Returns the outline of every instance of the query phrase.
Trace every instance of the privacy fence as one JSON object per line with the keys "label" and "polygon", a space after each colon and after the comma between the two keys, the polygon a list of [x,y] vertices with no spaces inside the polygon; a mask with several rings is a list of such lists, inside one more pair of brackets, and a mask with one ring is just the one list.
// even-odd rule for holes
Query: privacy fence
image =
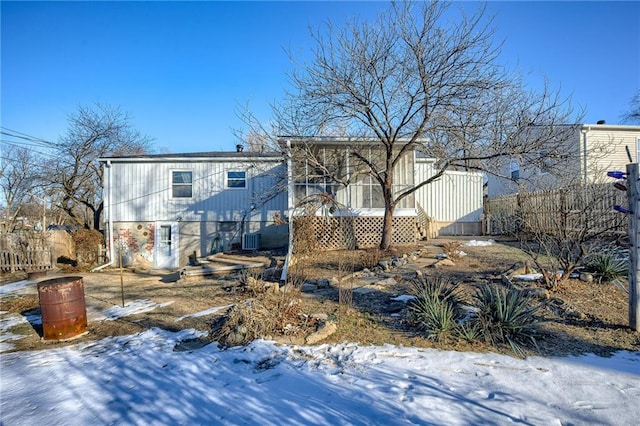
{"label": "privacy fence", "polygon": [[43,233],[24,234],[12,233],[0,233],[0,273],[8,273],[21,271],[30,272],[40,272],[50,270],[55,263],[55,259],[62,257],[72,258],[75,256],[73,242],[69,234],[65,231],[51,231]]}
{"label": "privacy fence", "polygon": [[552,190],[510,195],[486,200],[484,207],[485,218],[484,223],[484,233],[493,235],[541,232],[552,234],[572,232],[588,232],[592,234],[609,234],[613,236],[624,236],[627,232],[627,221],[625,215],[612,210],[615,205],[627,205],[626,193],[608,184],[592,184],[588,185],[578,185]]}

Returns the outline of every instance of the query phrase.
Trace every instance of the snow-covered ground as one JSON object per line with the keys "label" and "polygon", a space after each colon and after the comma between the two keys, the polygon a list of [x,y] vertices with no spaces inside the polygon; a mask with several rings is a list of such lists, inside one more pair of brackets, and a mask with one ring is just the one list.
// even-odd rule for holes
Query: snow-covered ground
{"label": "snow-covered ground", "polygon": [[[135,335],[115,337],[48,350],[0,354],[0,425],[236,425],[240,424],[309,425],[397,425],[406,424],[487,425],[515,423],[529,425],[636,425],[640,416],[640,352],[619,352],[609,359],[589,355],[578,357],[517,359],[509,356],[387,346],[374,347],[348,343],[310,347],[284,346],[265,341],[257,341],[247,347],[221,350],[214,344],[189,351],[175,351],[178,343],[197,338],[201,332],[185,330],[176,333],[158,329],[152,329]],[[97,317],[105,320],[154,306],[152,302],[139,301]],[[192,316],[214,313],[217,306]],[[4,315],[5,325],[15,320]],[[8,334],[9,327],[2,327],[2,335]]]}

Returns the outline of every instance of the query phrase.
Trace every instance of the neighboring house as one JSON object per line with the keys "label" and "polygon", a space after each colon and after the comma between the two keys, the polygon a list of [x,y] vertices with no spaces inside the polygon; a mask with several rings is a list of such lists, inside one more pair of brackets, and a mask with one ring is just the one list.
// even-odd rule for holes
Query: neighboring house
{"label": "neighboring house", "polygon": [[[99,159],[104,168],[104,225],[108,242],[114,236],[114,250],[121,248],[128,258],[159,268],[175,268],[185,266],[193,252],[199,257],[223,250],[283,247],[289,243],[289,227],[287,223],[302,203],[314,194],[330,194],[342,208],[335,211],[318,211],[317,215],[337,218],[345,214],[354,219],[358,247],[373,247],[380,243],[384,205],[379,185],[375,183],[351,152],[356,146],[360,153],[375,161],[379,152],[371,142],[340,138],[284,139],[283,146],[304,146],[313,150],[323,162],[313,165],[296,149],[290,150],[286,162],[281,154],[248,152],[213,152],[112,157]],[[482,201],[482,175],[474,172],[448,171],[439,179],[405,198],[395,210],[393,244],[414,243],[420,237],[417,225],[422,221],[428,221],[428,235],[478,235],[481,229]],[[420,157],[410,150],[396,169],[395,191],[430,177],[435,173],[434,160]],[[347,185],[336,183],[327,178],[328,169],[341,177]]]}
{"label": "neighboring house", "polygon": [[278,187],[286,181],[285,164],[281,155],[239,151],[149,155],[103,158],[99,159],[104,168],[104,218],[107,235],[113,235],[117,241],[114,248],[123,247],[126,254],[139,262],[145,262],[157,268],[176,268],[186,265],[190,255],[205,256],[214,252],[236,248],[249,248],[286,246],[288,239],[288,228],[273,218],[283,217],[287,207],[286,191],[278,191]]}
{"label": "neighboring house", "polygon": [[[566,142],[570,156],[560,164],[556,163],[553,168],[562,170],[560,176],[545,169],[529,166],[517,158],[506,160],[496,170],[497,174],[510,178],[505,179],[491,175],[487,176],[487,194],[490,198],[529,190],[544,189],[555,186],[561,186],[570,183],[589,183],[606,181],[605,176],[607,170],[625,170],[626,164],[638,161],[640,148],[640,126],[616,125],[603,124],[584,124],[575,126]],[[541,152],[540,155],[544,157],[549,153]],[[627,153],[627,147],[631,158]]]}

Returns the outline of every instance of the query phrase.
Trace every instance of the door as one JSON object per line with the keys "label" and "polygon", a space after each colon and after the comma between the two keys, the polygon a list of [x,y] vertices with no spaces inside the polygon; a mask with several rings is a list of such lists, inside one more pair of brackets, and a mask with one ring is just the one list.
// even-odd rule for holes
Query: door
{"label": "door", "polygon": [[178,222],[156,222],[155,242],[155,265],[157,268],[168,269],[178,268],[179,251],[178,248]]}

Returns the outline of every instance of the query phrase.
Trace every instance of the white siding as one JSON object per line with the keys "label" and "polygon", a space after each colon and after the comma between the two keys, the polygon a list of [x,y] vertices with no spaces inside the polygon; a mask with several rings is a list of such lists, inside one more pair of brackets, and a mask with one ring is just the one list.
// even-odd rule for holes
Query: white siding
{"label": "white siding", "polygon": [[[482,217],[483,199],[483,178],[481,173],[469,172],[447,171],[440,179],[417,190],[416,195],[416,202],[425,210],[427,214],[438,222],[480,222]],[[417,159],[416,164],[416,183],[424,181],[435,175],[436,171],[431,160]]]}
{"label": "white siding", "polygon": [[[280,193],[263,205],[256,197],[263,196],[274,189],[278,182],[277,174],[284,171],[282,164],[271,163],[267,166],[236,162],[148,162],[128,163],[112,163],[111,170],[113,178],[111,184],[111,193],[113,221],[119,222],[148,221],[240,221],[250,209],[251,204],[255,203],[258,208],[247,219],[265,221],[276,212],[283,212],[286,207],[286,193]],[[171,196],[171,170],[190,170],[193,174],[193,198],[175,199]],[[246,171],[247,187],[242,189],[225,189],[225,177],[227,171]]]}

